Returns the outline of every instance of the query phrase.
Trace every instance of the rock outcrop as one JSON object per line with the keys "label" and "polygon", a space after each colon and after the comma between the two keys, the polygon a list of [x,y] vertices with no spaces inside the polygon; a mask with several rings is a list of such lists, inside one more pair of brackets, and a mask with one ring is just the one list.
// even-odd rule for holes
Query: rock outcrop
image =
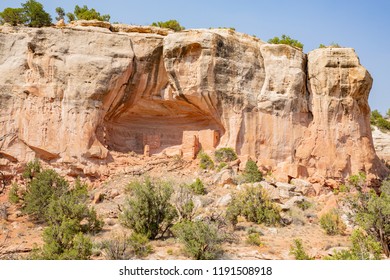
{"label": "rock outcrop", "polygon": [[302,51],[286,45],[271,45],[250,36],[223,29],[191,30],[175,33],[154,29],[118,26],[114,28],[87,26],[83,23],[65,27],[36,29],[3,27],[0,32],[0,155],[8,164],[2,164],[2,169],[38,157],[51,163],[101,165],[113,160],[110,151],[143,153],[146,145],[150,154],[162,153],[180,153],[192,159],[199,148],[209,151],[219,147],[233,147],[242,159],[250,157],[257,160],[258,165],[281,179],[315,177],[342,179],[359,171],[364,171],[376,177],[384,177],[388,172],[375,154],[369,120],[368,96],[373,80],[351,48],[328,48],[315,50],[306,55]]}
{"label": "rock outcrop", "polygon": [[376,152],[379,158],[383,161],[389,165],[390,165],[390,133],[388,132],[384,132],[377,128],[377,127],[373,126],[372,135]]}

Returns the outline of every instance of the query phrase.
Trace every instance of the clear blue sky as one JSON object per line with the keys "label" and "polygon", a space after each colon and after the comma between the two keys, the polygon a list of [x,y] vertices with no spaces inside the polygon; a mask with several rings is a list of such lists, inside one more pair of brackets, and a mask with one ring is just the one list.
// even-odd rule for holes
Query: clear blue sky
{"label": "clear blue sky", "polygon": [[[169,1],[147,0],[57,0],[41,0],[45,10],[55,16],[55,8],[61,5],[67,12],[72,11],[75,5],[86,5],[90,8],[94,8],[103,14],[111,14],[111,23],[115,21],[134,24],[147,25],[155,21],[164,21],[170,19],[176,19],[187,28],[235,27],[237,31],[257,36],[265,41],[272,37],[286,34],[302,42],[306,53],[318,47],[320,43],[327,44],[334,42],[346,47],[353,47],[360,58],[362,65],[366,67],[374,78],[374,84],[370,95],[369,102],[372,110],[377,109],[383,113],[390,109],[390,76],[389,72],[390,64],[390,1],[384,0],[323,0],[319,1],[311,0],[243,0],[239,1],[207,0],[188,1],[180,0]],[[7,7],[18,7],[25,1],[15,0],[0,0],[0,11]]]}

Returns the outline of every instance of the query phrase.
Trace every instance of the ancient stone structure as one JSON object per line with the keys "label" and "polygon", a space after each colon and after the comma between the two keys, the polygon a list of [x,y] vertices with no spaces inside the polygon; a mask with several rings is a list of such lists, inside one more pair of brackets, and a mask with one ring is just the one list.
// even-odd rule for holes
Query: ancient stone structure
{"label": "ancient stone structure", "polygon": [[130,151],[143,154],[147,144],[150,154],[173,151],[189,159],[193,159],[200,148],[209,151],[219,147],[233,147],[241,158],[250,157],[257,160],[258,165],[281,179],[304,177],[344,178],[361,170],[377,177],[384,177],[388,171],[375,154],[369,121],[368,95],[372,84],[372,78],[365,68],[361,66],[353,48],[327,48],[314,50],[307,55],[300,50],[286,45],[272,45],[250,36],[223,29],[191,30],[175,33],[154,28],[128,27],[121,25],[81,22],[64,27],[36,29],[0,26],[0,141],[1,169],[6,170],[37,157],[53,163],[92,165],[104,165],[110,158],[110,151],[126,153]]}

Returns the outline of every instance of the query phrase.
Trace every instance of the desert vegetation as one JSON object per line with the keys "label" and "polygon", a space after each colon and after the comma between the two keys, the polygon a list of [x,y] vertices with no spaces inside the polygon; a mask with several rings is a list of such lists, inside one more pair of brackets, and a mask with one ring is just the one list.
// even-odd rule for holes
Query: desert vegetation
{"label": "desert vegetation", "polygon": [[98,232],[102,229],[103,223],[98,217],[95,210],[87,206],[88,195],[87,186],[78,179],[71,187],[66,180],[53,170],[49,169],[42,169],[38,161],[27,163],[23,176],[26,181],[25,189],[21,189],[18,185],[14,183],[9,194],[9,200],[13,203],[18,204],[24,214],[29,216],[35,223],[44,223],[46,227],[43,232],[43,246],[35,248],[29,256],[32,259],[89,259],[92,252],[92,242],[89,236]]}
{"label": "desert vegetation", "polygon": [[[213,177],[218,178],[219,174],[233,174],[231,163],[236,160],[237,156],[234,150],[229,148],[216,151],[212,156],[216,162],[228,163],[222,170],[214,169],[198,170],[192,181],[162,180],[154,177],[142,176],[133,178],[123,187],[124,199],[118,205],[118,215],[114,223],[111,218],[106,226],[98,214],[101,210],[91,207],[91,194],[88,190],[88,186],[79,180],[70,183],[63,177],[53,170],[43,168],[37,160],[27,164],[23,172],[24,184],[12,184],[8,193],[9,203],[36,224],[43,224],[42,243],[36,246],[25,258],[32,259],[139,259],[152,258],[163,247],[168,258],[180,257],[202,260],[225,258],[232,248],[249,247],[260,252],[266,250],[274,237],[270,232],[277,231],[285,232],[292,228],[298,230],[307,226],[318,228],[317,234],[325,238],[342,238],[348,241],[350,245],[338,250],[329,249],[329,254],[317,255],[308,250],[310,242],[303,236],[293,234],[294,238],[285,241],[290,257],[298,260],[323,259],[357,259],[362,260],[381,259],[388,255],[390,235],[388,227],[389,221],[389,181],[383,181],[382,187],[376,191],[370,190],[366,175],[362,172],[352,175],[338,188],[338,192],[331,191],[327,194],[339,196],[343,207],[328,211],[317,217],[311,213],[317,209],[316,200],[301,196],[305,189],[299,189],[301,181],[292,181],[291,184],[272,185],[269,180],[274,180],[268,175],[262,175],[254,161],[248,160],[243,170],[236,169],[237,175],[248,179],[240,182],[231,180],[225,192],[226,202],[215,196],[215,191],[220,192],[224,188],[214,186]],[[100,198],[95,206],[111,203],[109,195],[97,193],[93,196]],[[120,226],[122,230],[116,233],[108,231],[113,225]],[[99,233],[103,227],[109,232],[102,238]],[[346,223],[353,225],[353,231]],[[186,164],[183,159],[179,164]],[[275,196],[275,190],[280,193]]]}
{"label": "desert vegetation", "polygon": [[21,8],[5,8],[0,14],[0,21],[3,25],[3,23],[8,23],[14,26],[21,24],[26,25],[32,27],[38,27],[47,26],[51,25],[51,16],[44,9],[42,4],[34,0],[29,0],[23,3]]}
{"label": "desert vegetation", "polygon": [[176,32],[184,30],[185,28],[182,26],[180,24],[177,20],[172,19],[167,21],[162,21],[154,22],[150,25],[163,28],[167,28],[172,30]]}
{"label": "desert vegetation", "polygon": [[[371,112],[371,117],[370,119],[371,125],[377,126],[381,131],[388,132],[390,131],[390,121],[383,116],[382,115],[378,110],[375,110]],[[387,111],[387,116],[390,117],[389,115],[390,113],[390,108],[388,112]]]}
{"label": "desert vegetation", "polygon": [[267,42],[271,44],[283,44],[288,45],[301,49],[303,49],[303,44],[297,40],[290,37],[284,34],[279,37],[275,36],[275,37],[268,40]]}

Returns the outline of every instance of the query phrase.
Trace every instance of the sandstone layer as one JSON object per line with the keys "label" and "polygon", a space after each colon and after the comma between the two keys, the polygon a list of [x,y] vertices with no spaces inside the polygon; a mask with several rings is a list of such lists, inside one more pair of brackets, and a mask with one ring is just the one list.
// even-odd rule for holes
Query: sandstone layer
{"label": "sandstone layer", "polygon": [[369,120],[368,96],[372,83],[371,75],[361,64],[352,48],[327,48],[315,50],[306,55],[302,51],[286,45],[267,44],[256,38],[224,29],[191,30],[175,33],[142,28],[119,26],[111,29],[74,24],[68,27],[35,29],[4,27],[0,29],[0,151],[2,159],[0,168],[6,170],[37,157],[50,163],[74,165],[99,166],[113,160],[112,151],[123,153],[134,152],[143,153],[146,147],[149,153],[181,154],[190,159],[201,149],[211,152],[216,148],[233,147],[242,159],[254,158],[261,168],[284,180],[291,178],[329,178],[342,179],[352,174],[363,171],[381,179],[389,172],[375,154]]}
{"label": "sandstone layer", "polygon": [[378,156],[381,160],[389,165],[390,165],[390,133],[388,132],[381,131],[381,130],[374,126],[372,132],[373,139],[376,152]]}

